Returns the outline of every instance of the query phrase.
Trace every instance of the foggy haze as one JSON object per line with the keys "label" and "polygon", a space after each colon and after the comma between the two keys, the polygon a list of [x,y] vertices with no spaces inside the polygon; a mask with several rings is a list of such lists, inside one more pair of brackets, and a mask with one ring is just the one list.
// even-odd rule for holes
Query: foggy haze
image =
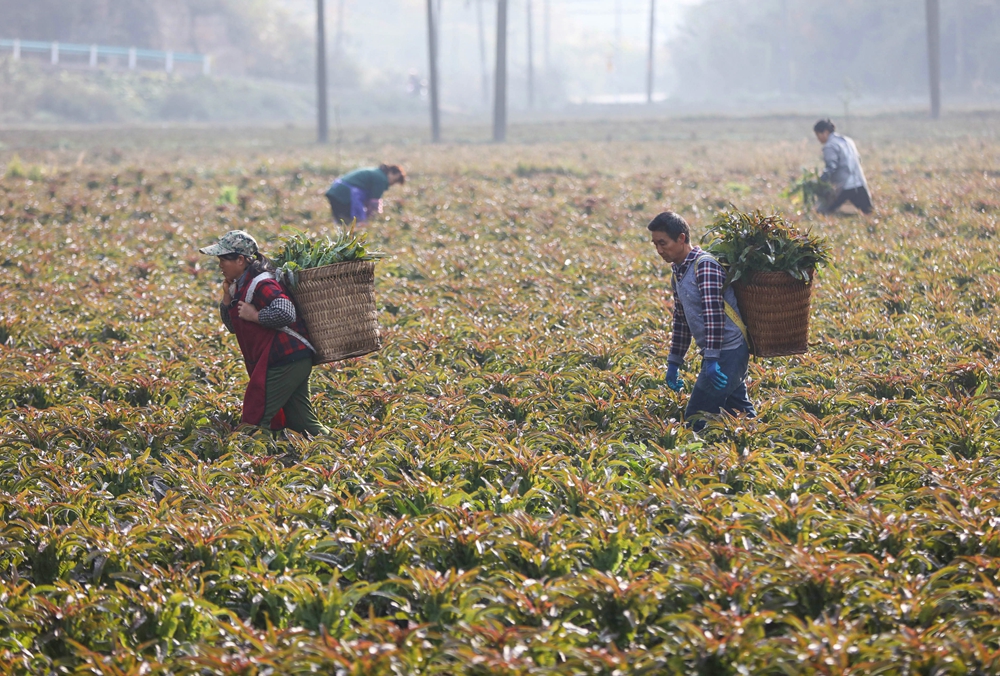
{"label": "foggy haze", "polygon": [[[549,105],[595,97],[623,94],[645,94],[650,0],[531,0],[535,75],[538,86],[536,101]],[[425,0],[382,0],[376,3],[357,0],[327,0],[327,36],[332,56],[339,41],[345,55],[359,66],[363,76],[376,81],[387,74],[396,79],[414,69],[425,78],[428,68]],[[436,0],[439,11],[440,62],[443,104],[455,110],[470,111],[487,107],[489,89],[484,86],[484,69],[489,79],[495,64],[496,3],[491,0]],[[513,0],[508,4],[510,96],[514,105],[526,105],[527,69],[527,0]],[[667,41],[675,35],[685,8],[702,0],[659,1],[656,20],[657,91],[666,93],[675,79],[667,66]],[[312,0],[280,0],[282,6],[312,31],[316,3]],[[480,14],[483,22],[484,45],[479,44]]]}
{"label": "foggy haze", "polygon": [[[80,0],[68,6],[61,0],[1,0],[0,59],[8,75],[0,82],[0,122],[39,121],[115,122],[145,120],[310,120],[315,110],[316,0]],[[653,101],[676,112],[813,112],[834,113],[920,106],[927,98],[928,61],[924,3],[916,0],[849,1],[829,6],[806,0],[657,0],[653,52]],[[606,115],[646,103],[651,0],[508,0],[508,103],[515,120],[599,110]],[[338,118],[362,120],[390,117],[420,119],[427,115],[428,42],[426,0],[326,0],[326,32],[331,104]],[[433,0],[437,12],[441,109],[447,118],[488,118],[492,107],[497,2],[493,0]],[[972,107],[1000,99],[1000,0],[942,0],[941,5],[941,85],[948,106]],[[88,66],[86,57],[65,53],[55,68],[46,47],[51,41],[204,54],[211,60],[211,81],[197,78],[200,69],[182,65],[167,78],[162,63],[149,58],[132,68],[125,57],[101,59]],[[11,44],[14,39],[39,42],[44,48],[15,61]],[[529,103],[528,6],[531,10],[533,86]]]}

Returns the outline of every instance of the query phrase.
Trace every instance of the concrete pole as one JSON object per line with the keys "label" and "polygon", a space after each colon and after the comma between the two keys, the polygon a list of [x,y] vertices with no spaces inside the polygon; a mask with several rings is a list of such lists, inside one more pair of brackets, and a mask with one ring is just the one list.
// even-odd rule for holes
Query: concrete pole
{"label": "concrete pole", "polygon": [[317,78],[317,143],[326,145],[329,136],[327,79],[326,64],[327,66],[325,36],[325,13],[324,0],[317,0],[317,68],[316,72]]}
{"label": "concrete pole", "polygon": [[507,49],[506,41],[507,37],[507,12],[508,0],[498,0],[495,79],[493,130],[493,140],[498,143],[506,141],[507,115],[507,79],[506,75],[507,57],[506,53]]}
{"label": "concrete pole", "polygon": [[483,3],[487,0],[477,0],[476,6],[477,8],[478,30],[479,43],[482,75],[481,74],[484,104],[488,106],[490,98],[489,87],[489,77],[486,48],[483,9]]}
{"label": "concrete pole", "polygon": [[613,75],[616,101],[621,92],[622,51],[622,0],[615,0],[615,27],[614,68]]}
{"label": "concrete pole", "polygon": [[59,61],[59,42],[53,42],[51,46],[51,65],[58,65]]}
{"label": "concrete pole", "polygon": [[791,20],[788,0],[781,0],[781,27],[779,39],[779,50],[780,54],[779,73],[779,89],[783,94],[787,94],[791,93],[792,87],[792,74],[790,41],[789,37],[791,34]]}
{"label": "concrete pole", "polygon": [[20,60],[21,56],[21,47],[19,39],[14,39],[13,44],[13,60]]}
{"label": "concrete pole", "polygon": [[432,142],[436,143],[440,142],[440,120],[438,78],[437,49],[438,42],[435,21],[435,15],[434,0],[427,0],[428,43],[429,63],[429,83]]}
{"label": "concrete pole", "polygon": [[211,71],[211,55],[205,55],[202,57],[203,75],[205,76],[209,76]]}
{"label": "concrete pole", "polygon": [[172,51],[167,51],[165,59],[165,69],[168,74],[173,73],[174,67],[174,55]]}
{"label": "concrete pole", "polygon": [[940,9],[939,0],[926,0],[927,29],[931,109],[930,114],[933,119],[938,119],[940,115]]}
{"label": "concrete pole", "polygon": [[334,56],[335,63],[339,64],[343,56],[343,37],[344,33],[343,28],[344,24],[345,0],[338,0],[337,17],[337,26],[335,35]]}
{"label": "concrete pole", "polygon": [[95,43],[90,46],[89,59],[89,66],[96,69],[98,60],[98,47]]}
{"label": "concrete pole", "polygon": [[526,0],[527,38],[527,83],[528,105],[529,109],[534,108],[534,75],[533,42],[533,26],[532,15],[533,11],[532,0]]}
{"label": "concrete pole", "polygon": [[130,47],[128,54],[128,66],[130,70],[135,70],[137,66],[137,53],[135,47]]}
{"label": "concrete pole", "polygon": [[545,68],[547,72],[551,69],[550,50],[550,27],[551,23],[550,0],[544,0],[543,28],[544,36],[544,50]]}
{"label": "concrete pole", "polygon": [[964,17],[963,4],[959,2],[955,4],[954,10],[956,15],[955,20],[956,35],[955,46],[955,78],[957,86],[960,90],[964,90],[965,81],[964,34]]}
{"label": "concrete pole", "polygon": [[655,18],[656,0],[650,0],[649,31],[649,38],[647,62],[647,103],[651,105],[653,101],[654,79],[655,34]]}

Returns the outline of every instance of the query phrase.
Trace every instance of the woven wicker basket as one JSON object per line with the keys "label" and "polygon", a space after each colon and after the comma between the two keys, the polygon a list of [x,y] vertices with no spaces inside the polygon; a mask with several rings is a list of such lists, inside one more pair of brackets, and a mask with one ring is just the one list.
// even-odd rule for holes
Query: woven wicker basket
{"label": "woven wicker basket", "polygon": [[319,364],[365,355],[381,348],[374,291],[374,261],[349,261],[301,271],[293,295],[308,330],[310,339],[316,349],[313,362]]}
{"label": "woven wicker basket", "polygon": [[738,302],[740,313],[748,331],[751,354],[761,357],[785,356],[806,353],[808,346],[808,329],[812,286],[794,278],[785,272],[754,273],[749,283],[736,282],[733,286]]}

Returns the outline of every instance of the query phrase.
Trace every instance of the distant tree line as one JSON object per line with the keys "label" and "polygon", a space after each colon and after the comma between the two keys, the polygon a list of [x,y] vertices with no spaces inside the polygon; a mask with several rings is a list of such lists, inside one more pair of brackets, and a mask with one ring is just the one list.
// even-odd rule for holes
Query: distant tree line
{"label": "distant tree line", "polygon": [[55,0],[0,0],[0,16],[4,16],[0,28],[4,38],[17,38],[33,40],[130,45],[155,47],[157,24],[154,3],[147,0],[77,0],[70,2]]}
{"label": "distant tree line", "polygon": [[[692,97],[729,95],[822,94],[848,92],[854,95],[909,95],[926,93],[928,68],[925,7],[921,0],[847,0],[819,3],[814,0],[709,0],[688,9],[685,27],[669,46],[683,94]],[[957,0],[941,3],[941,73],[946,94],[1000,94],[1000,0]]]}
{"label": "distant tree line", "polygon": [[211,46],[199,45],[195,28],[199,18],[211,17],[216,20],[214,26],[224,26],[224,49],[239,52],[240,70],[250,76],[309,82],[313,76],[314,62],[313,36],[305,27],[297,24],[273,2],[260,0],[0,0],[0,37],[89,44],[93,43],[181,51],[212,51]]}

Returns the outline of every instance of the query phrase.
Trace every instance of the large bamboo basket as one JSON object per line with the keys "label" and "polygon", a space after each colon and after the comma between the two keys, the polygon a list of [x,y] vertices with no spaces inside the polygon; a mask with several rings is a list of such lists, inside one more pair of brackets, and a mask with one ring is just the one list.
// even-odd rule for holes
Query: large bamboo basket
{"label": "large bamboo basket", "polygon": [[374,291],[374,261],[348,261],[305,270],[298,273],[298,283],[293,291],[293,295],[308,330],[310,339],[316,349],[313,362],[319,364],[365,355],[380,349],[381,345]]}
{"label": "large bamboo basket", "polygon": [[808,348],[808,334],[812,285],[796,279],[785,272],[754,273],[748,283],[737,282],[733,285],[742,318],[747,327],[751,354],[761,357],[785,356],[805,353]]}

